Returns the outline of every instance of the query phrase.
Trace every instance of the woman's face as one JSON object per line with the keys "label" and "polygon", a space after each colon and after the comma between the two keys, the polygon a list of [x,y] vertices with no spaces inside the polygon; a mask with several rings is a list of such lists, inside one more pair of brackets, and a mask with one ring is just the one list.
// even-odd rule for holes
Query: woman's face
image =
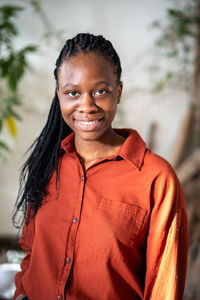
{"label": "woman's face", "polygon": [[117,77],[113,70],[115,70],[111,63],[103,57],[93,52],[85,53],[80,52],[75,56],[69,58],[61,65],[58,76],[58,85],[57,92],[60,104],[62,115],[65,121],[71,128],[75,132],[75,136],[81,141],[85,140],[90,141],[101,141],[109,135],[112,130],[111,125],[116,113],[117,105],[119,103],[122,90],[122,84],[117,82]]}

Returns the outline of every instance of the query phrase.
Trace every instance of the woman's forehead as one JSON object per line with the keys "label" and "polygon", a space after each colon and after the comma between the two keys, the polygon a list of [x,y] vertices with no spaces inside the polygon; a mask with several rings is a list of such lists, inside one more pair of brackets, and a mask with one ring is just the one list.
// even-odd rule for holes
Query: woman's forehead
{"label": "woman's forehead", "polygon": [[60,68],[59,75],[59,80],[62,81],[78,81],[84,78],[85,76],[85,79],[92,79],[92,77],[95,81],[97,79],[101,81],[104,80],[116,80],[115,68],[113,66],[110,62],[110,61],[105,58],[102,56],[93,52],[84,53],[80,52],[74,56],[67,58],[63,63]]}
{"label": "woman's forehead", "polygon": [[75,67],[82,66],[88,66],[88,67],[92,65],[94,66],[95,65],[99,66],[106,65],[106,68],[110,67],[113,68],[113,64],[110,62],[109,58],[106,57],[97,53],[98,52],[91,51],[87,52],[83,52],[81,51],[70,57],[69,57],[65,60],[64,60],[63,64],[68,65]]}

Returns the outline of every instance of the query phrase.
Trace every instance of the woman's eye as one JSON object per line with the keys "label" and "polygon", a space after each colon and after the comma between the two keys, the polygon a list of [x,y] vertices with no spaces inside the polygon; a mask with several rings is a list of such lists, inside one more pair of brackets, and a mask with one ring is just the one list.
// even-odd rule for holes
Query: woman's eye
{"label": "woman's eye", "polygon": [[97,95],[104,95],[106,92],[106,90],[98,90],[94,93]]}
{"label": "woman's eye", "polygon": [[75,97],[79,94],[75,91],[69,91],[71,92],[66,92],[67,95],[71,97]]}

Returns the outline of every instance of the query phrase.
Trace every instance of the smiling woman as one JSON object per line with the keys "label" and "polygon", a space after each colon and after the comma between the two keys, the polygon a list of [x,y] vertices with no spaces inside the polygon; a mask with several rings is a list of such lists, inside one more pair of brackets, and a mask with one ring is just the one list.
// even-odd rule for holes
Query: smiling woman
{"label": "smiling woman", "polygon": [[115,145],[123,144],[124,138],[116,134],[111,125],[116,113],[118,102],[119,104],[122,88],[122,83],[116,80],[115,69],[109,61],[93,51],[88,53],[81,53],[65,61],[62,65],[59,71],[57,90],[62,115],[64,120],[75,133],[75,139],[76,149],[82,159],[84,169],[86,169],[96,160],[115,153],[117,149]]}
{"label": "smiling woman", "polygon": [[113,129],[112,124],[122,92],[121,67],[119,58],[111,43],[100,36],[82,33],[67,41],[58,57],[55,70],[56,88],[55,94],[46,125],[35,142],[33,151],[22,171],[20,188],[14,220],[19,209],[24,209],[24,218],[22,234],[19,242],[21,247],[26,250],[26,255],[21,264],[21,270],[16,277],[16,290],[14,299],[23,299],[36,300],[40,299],[97,300],[120,299],[133,300],[143,299],[158,300],[164,299],[182,300],[186,271],[188,242],[187,221],[184,197],[178,180],[170,164],[149,150],[137,132],[132,129]]}

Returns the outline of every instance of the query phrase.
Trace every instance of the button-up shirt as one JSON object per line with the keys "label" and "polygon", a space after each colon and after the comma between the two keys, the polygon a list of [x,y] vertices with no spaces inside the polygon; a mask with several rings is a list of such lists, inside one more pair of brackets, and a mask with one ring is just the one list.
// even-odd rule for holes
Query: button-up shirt
{"label": "button-up shirt", "polygon": [[188,239],[186,210],[183,194],[178,180],[171,166],[162,158],[148,150],[144,142],[136,131],[129,129],[122,129],[115,131],[126,139],[116,154],[97,161],[84,172],[74,145],[74,133],[70,134],[62,143],[62,149],[64,153],[61,160],[58,189],[56,191],[56,175],[54,171],[49,183],[47,195],[37,213],[28,226],[24,226],[20,241],[21,247],[26,250],[26,255],[21,264],[22,271],[16,275],[16,290],[15,297],[21,293],[26,294],[30,300],[42,299],[47,300],[65,299],[70,300],[134,300],[142,299],[161,300],[181,300],[184,287],[187,261]]}

